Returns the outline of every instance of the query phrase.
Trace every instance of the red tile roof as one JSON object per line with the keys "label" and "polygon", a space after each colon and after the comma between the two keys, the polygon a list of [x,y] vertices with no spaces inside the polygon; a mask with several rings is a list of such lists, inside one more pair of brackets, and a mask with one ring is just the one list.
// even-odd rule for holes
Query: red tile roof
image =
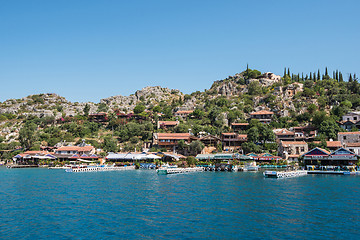
{"label": "red tile roof", "polygon": [[158,140],[159,139],[177,139],[175,140],[187,139],[191,137],[191,134],[187,133],[157,133]]}
{"label": "red tile roof", "polygon": [[76,146],[64,146],[59,148],[58,147],[57,151],[90,151],[95,147],[91,146],[86,146],[82,147]]}
{"label": "red tile roof", "polygon": [[281,141],[281,142],[283,146],[290,145],[307,145],[307,143],[303,141]]}
{"label": "red tile roof", "polygon": [[178,125],[179,123],[179,121],[159,121],[159,123],[158,121],[159,125],[163,125],[167,126]]}
{"label": "red tile roof", "polygon": [[[341,146],[341,142],[339,141],[326,141],[327,148],[328,147],[329,147],[336,148],[334,147],[340,148]],[[313,143],[318,144],[322,143],[319,141],[314,141]]]}
{"label": "red tile roof", "polygon": [[338,132],[339,135],[343,135],[356,134],[360,134],[360,132],[358,131],[356,132]]}
{"label": "red tile roof", "polygon": [[233,123],[230,125],[237,126],[246,126],[250,124],[248,123]]}
{"label": "red tile roof", "polygon": [[346,143],[346,147],[360,147],[360,142],[355,142],[357,143]]}
{"label": "red tile roof", "polygon": [[279,136],[284,135],[295,135],[295,133],[290,131],[286,129],[275,129],[273,130],[275,134],[275,135]]}
{"label": "red tile roof", "polygon": [[222,135],[227,136],[237,135],[235,134],[237,133],[222,133]]}
{"label": "red tile roof", "polygon": [[26,151],[23,153],[28,155],[35,154],[33,155],[37,154],[44,154],[45,155],[50,153],[47,151]]}
{"label": "red tile roof", "polygon": [[174,113],[176,114],[188,114],[193,113],[193,110],[188,110],[186,111],[178,111]]}
{"label": "red tile roof", "polygon": [[272,114],[270,115],[275,114],[273,112],[265,110],[261,110],[261,111],[254,112],[249,115],[269,115]]}

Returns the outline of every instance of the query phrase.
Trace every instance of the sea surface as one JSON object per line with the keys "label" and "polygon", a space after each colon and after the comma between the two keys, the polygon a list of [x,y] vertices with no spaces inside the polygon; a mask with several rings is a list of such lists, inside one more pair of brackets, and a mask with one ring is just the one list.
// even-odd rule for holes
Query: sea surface
{"label": "sea surface", "polygon": [[33,169],[7,169],[0,166],[0,239],[360,239],[360,176],[323,176],[311,175],[288,179],[265,179],[261,173],[243,172],[209,172],[168,175],[158,175],[152,170],[135,170],[111,172],[77,173],[67,173],[63,170]]}

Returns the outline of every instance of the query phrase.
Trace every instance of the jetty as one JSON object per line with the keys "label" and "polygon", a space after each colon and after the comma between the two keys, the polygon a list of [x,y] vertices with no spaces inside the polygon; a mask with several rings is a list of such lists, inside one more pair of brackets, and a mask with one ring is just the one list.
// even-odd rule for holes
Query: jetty
{"label": "jetty", "polygon": [[40,166],[36,165],[7,165],[7,168],[37,168]]}
{"label": "jetty", "polygon": [[135,170],[135,166],[126,166],[122,167],[108,166],[89,166],[85,167],[75,167],[67,169],[65,169],[65,172],[91,172],[108,171],[114,171],[131,170]]}
{"label": "jetty", "polygon": [[297,177],[307,175],[308,172],[305,170],[297,170],[295,171],[266,171],[262,174],[264,174],[264,177],[271,178],[286,178]]}
{"label": "jetty", "polygon": [[175,174],[184,173],[197,172],[201,172],[205,170],[205,168],[203,167],[196,167],[192,168],[161,168],[157,169],[157,173],[160,174]]}

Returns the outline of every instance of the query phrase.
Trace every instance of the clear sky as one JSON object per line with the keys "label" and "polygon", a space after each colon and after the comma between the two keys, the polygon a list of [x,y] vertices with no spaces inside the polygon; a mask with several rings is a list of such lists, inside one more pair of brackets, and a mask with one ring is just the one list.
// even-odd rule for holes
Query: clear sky
{"label": "clear sky", "polygon": [[0,7],[0,80],[1,86],[0,101],[12,98],[18,98],[37,93],[56,93],[72,101],[88,101],[99,102],[100,99],[116,95],[129,95],[146,86],[160,86],[178,89],[185,93],[208,89],[215,80],[223,79],[245,69],[248,62],[249,67],[282,75],[284,67],[289,67],[293,73],[322,70],[327,66],[330,73],[338,68],[346,78],[350,72],[359,75],[360,39],[360,1],[305,0],[300,1],[278,0],[215,1],[209,0],[156,0],[132,1],[110,0],[2,0]]}

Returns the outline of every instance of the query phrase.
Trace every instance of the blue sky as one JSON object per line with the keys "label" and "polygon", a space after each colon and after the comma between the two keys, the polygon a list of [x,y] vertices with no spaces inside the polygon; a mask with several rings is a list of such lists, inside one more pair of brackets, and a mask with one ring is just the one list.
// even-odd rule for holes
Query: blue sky
{"label": "blue sky", "polygon": [[224,0],[220,1],[181,0],[145,1],[77,0],[37,1],[14,0],[2,1],[0,9],[0,76],[1,88],[0,101],[12,98],[18,98],[37,93],[57,93],[72,101],[90,101],[97,102],[102,98],[117,95],[129,95],[146,86],[160,86],[178,89],[186,93],[210,88],[213,81],[225,78],[245,69],[248,62],[249,67],[282,75],[284,67],[289,67],[294,72],[324,71],[326,65],[330,72],[337,69],[341,70],[346,78],[350,72],[359,75],[360,37],[358,12],[360,8],[360,1],[333,1],[311,0],[297,1],[267,0],[237,1]]}

